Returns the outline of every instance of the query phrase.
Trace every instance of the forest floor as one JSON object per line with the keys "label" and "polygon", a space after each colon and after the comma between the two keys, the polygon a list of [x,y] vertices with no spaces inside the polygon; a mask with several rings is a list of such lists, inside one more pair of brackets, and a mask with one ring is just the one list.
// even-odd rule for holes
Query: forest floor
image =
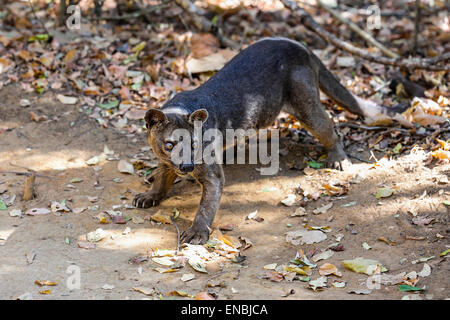
{"label": "forest floor", "polygon": [[[21,201],[26,177],[0,173],[0,185],[5,195],[16,196],[14,204],[0,213],[1,262],[0,269],[0,299],[11,299],[28,292],[36,299],[138,299],[147,297],[131,288],[153,288],[165,298],[167,293],[179,291],[193,295],[207,290],[222,299],[398,299],[406,295],[394,285],[372,289],[370,294],[357,296],[347,293],[353,290],[367,290],[367,276],[345,269],[341,261],[361,257],[377,260],[388,269],[390,275],[422,271],[424,263],[411,264],[414,260],[434,256],[427,264],[431,267],[431,275],[418,278],[417,287],[425,288],[424,296],[435,299],[448,298],[449,259],[439,256],[448,246],[448,207],[443,204],[450,196],[447,179],[450,172],[450,164],[426,165],[420,153],[399,157],[375,168],[369,164],[356,162],[350,173],[324,169],[311,171],[289,170],[288,163],[302,157],[305,146],[285,140],[289,153],[281,158],[281,171],[277,176],[264,177],[256,169],[258,165],[229,165],[225,167],[226,183],[220,209],[213,227],[232,224],[236,227],[226,235],[249,238],[253,245],[240,253],[247,257],[243,263],[234,263],[228,259],[213,259],[207,263],[208,274],[200,273],[187,266],[174,273],[159,273],[152,268],[160,266],[149,259],[155,249],[176,249],[178,234],[174,225],[154,223],[146,218],[159,210],[170,214],[175,207],[181,212],[177,223],[181,229],[187,228],[193,219],[200,196],[200,187],[194,182],[183,180],[176,184],[159,207],[148,209],[125,209],[125,204],[131,204],[134,195],[145,190],[142,176],[119,173],[116,161],[102,160],[94,169],[84,161],[102,153],[105,145],[122,159],[131,160],[146,144],[145,134],[127,135],[111,129],[100,128],[97,122],[75,108],[60,104],[51,93],[26,95],[32,105],[26,108],[18,107],[19,97],[25,98],[17,86],[9,86],[0,92],[0,108],[7,111],[0,116],[2,124],[13,129],[1,135],[0,169],[4,171],[25,171],[10,164],[31,168],[45,177],[36,177],[36,199],[27,202]],[[341,234],[344,251],[336,251],[333,256],[317,263],[319,267],[325,262],[335,264],[343,277],[330,276],[327,289],[316,292],[308,288],[308,282],[283,280],[279,282],[264,279],[267,271],[263,267],[274,263],[287,265],[300,248],[310,255],[314,249],[325,249],[336,240],[335,236]],[[321,185],[329,181],[351,182],[346,196],[321,199],[306,204],[307,216],[289,217],[300,206],[287,207],[279,202],[299,187],[319,190]],[[302,228],[304,222],[311,226],[329,226],[328,239],[319,243],[295,246],[286,241],[284,233]],[[69,209],[88,208],[81,213],[69,212],[34,216],[12,217],[7,213],[14,209],[47,208],[50,202],[64,200]],[[125,224],[100,224],[98,214],[111,209],[121,204],[123,215],[133,218]],[[79,248],[78,242],[86,240],[86,234],[101,227],[108,235],[92,249]],[[71,275],[67,270],[72,263],[80,268],[81,288],[70,291],[66,283]],[[38,280],[58,282],[49,295],[38,294],[45,289],[34,283]],[[376,199],[375,194],[382,185],[396,190],[395,194],[385,199]],[[52,120],[37,123],[30,120],[29,111],[45,113]],[[434,218],[429,225],[414,225],[412,212],[419,217]],[[317,216],[311,211],[331,201],[334,207]],[[329,286],[334,279],[346,281],[345,289]],[[180,280],[184,273],[194,273],[196,278],[186,283]],[[254,210],[263,221],[245,218]],[[139,256],[150,260],[134,264],[128,261]],[[369,251],[362,247],[363,241],[372,246]],[[320,277],[315,269],[310,279]],[[378,239],[383,238],[396,243],[388,244]],[[123,234],[126,228],[132,229],[129,233]],[[406,240],[415,237],[422,240]]]}

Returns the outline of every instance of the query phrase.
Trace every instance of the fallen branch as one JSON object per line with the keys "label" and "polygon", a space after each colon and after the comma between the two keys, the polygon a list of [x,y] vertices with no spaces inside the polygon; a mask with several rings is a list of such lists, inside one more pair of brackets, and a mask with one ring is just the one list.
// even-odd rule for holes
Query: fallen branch
{"label": "fallen branch", "polygon": [[56,178],[39,174],[32,172],[26,172],[8,171],[0,171],[0,174],[13,174],[17,175],[30,176],[34,174],[35,176],[40,177],[52,179],[58,179],[60,178]]}
{"label": "fallen branch", "polygon": [[435,71],[450,71],[450,65],[435,65],[439,62],[442,62],[450,59],[450,51],[438,57],[432,58],[411,58],[407,59],[395,58],[391,58],[375,55],[370,53],[366,50],[357,47],[336,37],[334,34],[328,32],[321,26],[302,8],[295,2],[291,0],[281,0],[285,7],[298,14],[302,22],[307,28],[316,33],[324,39],[338,48],[373,62],[382,64],[389,65],[411,69],[423,69]]}
{"label": "fallen branch", "polygon": [[414,19],[415,23],[414,34],[414,40],[413,49],[415,53],[417,53],[418,45],[418,36],[420,29],[420,22],[421,12],[420,7],[421,5],[420,0],[416,0],[415,3],[415,15]]}
{"label": "fallen branch", "polygon": [[352,30],[355,32],[368,43],[378,48],[382,52],[389,57],[394,58],[399,58],[398,54],[390,50],[376,40],[369,34],[363,30],[357,25],[349,20],[345,18],[339,13],[335,10],[329,7],[320,0],[317,0],[318,4],[327,11],[334,17],[341,22],[345,24]]}
{"label": "fallen branch", "polygon": [[394,127],[396,128],[381,126],[369,126],[361,125],[349,122],[345,122],[345,123],[338,124],[339,127],[347,127],[355,129],[361,129],[369,131],[385,130],[388,131],[398,131],[410,134],[411,130],[400,128]]}
{"label": "fallen branch", "polygon": [[167,1],[160,4],[152,6],[148,8],[144,8],[138,11],[133,13],[116,16],[97,16],[89,18],[89,20],[105,20],[109,21],[120,20],[126,20],[138,18],[141,16],[146,16],[150,13],[156,11],[156,10],[165,8],[169,6],[169,1]]}
{"label": "fallen branch", "polygon": [[28,0],[29,5],[31,9],[33,15],[36,20],[38,20],[44,30],[45,33],[48,34],[49,34],[49,33],[45,25],[37,16],[33,6],[31,2],[31,0]]}
{"label": "fallen branch", "polygon": [[223,36],[220,30],[214,30],[218,28],[212,24],[209,20],[204,17],[204,11],[196,6],[196,5],[188,0],[175,0],[175,3],[189,14],[193,21],[194,25],[199,31],[203,32],[207,32],[215,34],[218,38],[221,44],[232,49],[238,50],[239,45],[233,41]]}

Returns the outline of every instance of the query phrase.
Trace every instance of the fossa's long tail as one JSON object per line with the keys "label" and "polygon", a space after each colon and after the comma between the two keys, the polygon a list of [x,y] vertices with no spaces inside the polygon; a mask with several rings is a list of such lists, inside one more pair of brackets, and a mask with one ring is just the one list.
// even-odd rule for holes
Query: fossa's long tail
{"label": "fossa's long tail", "polygon": [[343,86],[339,82],[334,76],[323,64],[318,57],[312,54],[314,62],[319,66],[319,85],[321,90],[336,103],[350,112],[362,116],[366,124],[373,125],[389,125],[396,121],[406,127],[413,127],[413,123],[409,122],[401,113],[407,108],[399,107],[389,107],[381,106],[372,101],[365,100],[352,94]]}

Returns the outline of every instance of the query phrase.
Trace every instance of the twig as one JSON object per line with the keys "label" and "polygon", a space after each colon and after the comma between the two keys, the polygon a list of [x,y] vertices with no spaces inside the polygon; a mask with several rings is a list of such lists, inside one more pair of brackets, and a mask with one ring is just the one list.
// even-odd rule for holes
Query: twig
{"label": "twig", "polygon": [[29,5],[33,14],[34,18],[38,20],[45,31],[46,34],[49,34],[49,32],[42,21],[38,18],[34,10],[33,6],[31,2],[31,0],[28,0]]}
{"label": "twig", "polygon": [[316,33],[324,39],[334,45],[338,48],[359,56],[367,60],[377,63],[413,69],[423,69],[435,71],[450,71],[450,64],[436,65],[439,62],[443,62],[450,59],[450,51],[438,57],[421,59],[421,58],[398,59],[385,57],[371,54],[366,50],[357,47],[336,37],[334,34],[328,32],[313,19],[303,8],[299,7],[297,3],[291,0],[281,0],[285,7],[296,13],[300,16],[301,21],[307,28]]}
{"label": "twig", "polygon": [[59,179],[54,177],[39,174],[34,170],[23,166],[17,165],[11,162],[9,162],[9,165],[15,167],[27,170],[29,172],[20,172],[4,171],[0,171],[0,173],[9,173],[19,175],[25,175],[30,176],[33,174],[40,177],[50,178],[55,179]]}
{"label": "twig", "polygon": [[416,0],[415,3],[415,19],[414,17],[415,22],[414,37],[414,42],[413,49],[415,53],[417,53],[418,45],[418,37],[420,26],[420,20],[421,12],[420,8],[421,4],[420,0]]}
{"label": "twig", "polygon": [[[365,16],[370,16],[374,13],[366,9],[361,9],[348,6],[341,4],[340,3],[338,9],[341,11],[352,12],[350,13]],[[380,12],[381,17],[382,16],[389,16],[404,17],[408,17],[410,16],[408,12],[407,11],[399,10],[395,11],[391,10],[385,10]],[[299,0],[297,0],[298,3],[314,8],[319,8],[319,7],[310,3]]]}
{"label": "twig", "polygon": [[352,30],[355,32],[368,43],[378,48],[386,55],[392,58],[399,58],[399,55],[392,51],[387,48],[376,40],[369,34],[363,30],[357,25],[349,20],[345,18],[336,11],[329,7],[320,0],[317,0],[318,4],[327,11],[334,17],[341,22],[345,24]]}
{"label": "twig", "polygon": [[372,150],[369,150],[371,155],[372,156],[368,158],[370,159],[372,158],[375,159],[375,162],[378,162],[378,160],[374,154]]}
{"label": "twig", "polygon": [[[17,175],[30,176],[34,174],[38,177],[49,178],[54,179],[54,177],[47,176],[36,173],[30,172],[24,172],[6,171],[0,171],[0,174],[13,174]],[[57,177],[56,179],[58,179]]]}
{"label": "twig", "polygon": [[407,133],[410,133],[410,130],[401,128],[396,128],[380,126],[370,126],[360,125],[348,122],[337,125],[340,127],[349,127],[355,129],[362,129],[371,131],[372,130],[380,130],[395,131],[399,131]]}
{"label": "twig", "polygon": [[14,164],[15,163],[9,162],[9,165],[15,167],[27,170],[28,171],[34,173],[36,173],[36,171],[27,167],[22,166]]}
{"label": "twig", "polygon": [[175,227],[177,231],[177,247],[176,254],[178,254],[180,249],[180,230],[176,222],[175,223],[175,218],[173,217],[171,217],[171,220]]}
{"label": "twig", "polygon": [[89,18],[89,20],[125,20],[137,18],[143,15],[145,16],[150,13],[159,9],[167,8],[169,5],[169,1],[168,1],[163,2],[163,3],[146,8],[133,13],[116,16],[98,16]]}
{"label": "twig", "polygon": [[66,4],[66,0],[60,0],[58,12],[58,26],[60,26],[60,27],[64,25],[64,21],[66,16],[67,7]]}
{"label": "twig", "polygon": [[238,49],[239,47],[235,42],[225,37],[221,34],[220,30],[215,30],[216,28],[209,20],[204,17],[204,11],[196,6],[196,5],[188,0],[175,0],[176,4],[187,12],[191,17],[196,28],[197,29],[202,32],[207,32],[214,33],[218,38],[221,44],[225,46],[229,47],[233,49]]}

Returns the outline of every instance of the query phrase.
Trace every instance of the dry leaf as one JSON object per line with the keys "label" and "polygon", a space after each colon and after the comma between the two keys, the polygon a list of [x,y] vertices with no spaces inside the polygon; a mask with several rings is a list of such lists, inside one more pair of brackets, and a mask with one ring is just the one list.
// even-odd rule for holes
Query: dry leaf
{"label": "dry leaf", "polygon": [[172,222],[170,216],[161,213],[161,210],[158,211],[158,212],[150,217],[153,221],[166,224],[171,224]]}
{"label": "dry leaf", "polygon": [[36,216],[37,215],[45,215],[51,213],[51,211],[45,208],[32,208],[34,209],[30,209],[25,212],[26,215]]}
{"label": "dry leaf", "polygon": [[59,101],[64,104],[70,104],[68,105],[76,104],[78,102],[78,98],[75,97],[65,96],[61,94],[59,94],[56,96]]}
{"label": "dry leaf", "polygon": [[331,275],[332,274],[337,276],[340,277],[342,276],[342,273],[339,272],[337,268],[337,267],[332,264],[328,263],[324,263],[319,269],[319,274],[323,276]]}
{"label": "dry leaf", "polygon": [[237,54],[237,52],[229,49],[222,49],[210,55],[198,59],[191,57],[187,59],[186,65],[188,72],[193,73],[200,73],[204,72],[220,70],[223,66]]}
{"label": "dry leaf", "polygon": [[283,275],[280,274],[280,273],[273,271],[267,271],[266,274],[266,278],[270,280],[270,281],[277,282],[281,282],[283,279]]}
{"label": "dry leaf", "polygon": [[46,290],[39,291],[40,294],[50,294],[51,292],[52,291],[48,289]]}
{"label": "dry leaf", "polygon": [[154,288],[140,287],[133,287],[131,290],[141,293],[145,295],[150,296],[154,294],[156,292]]}
{"label": "dry leaf", "polygon": [[134,174],[134,169],[133,165],[124,160],[120,160],[118,163],[118,168],[119,172],[123,173]]}
{"label": "dry leaf", "polygon": [[213,296],[206,292],[200,292],[195,296],[195,300],[216,300]]}
{"label": "dry leaf", "polygon": [[313,212],[313,213],[317,215],[322,213],[326,213],[333,205],[333,203],[331,202],[319,208],[314,209]]}
{"label": "dry leaf", "polygon": [[95,244],[90,242],[84,241],[79,241],[77,244],[79,248],[88,249],[93,249],[95,248]]}
{"label": "dry leaf", "polygon": [[219,50],[220,44],[219,40],[213,35],[209,33],[202,33],[200,34],[193,34],[190,41],[192,57],[196,59],[200,59],[207,56],[213,54]]}
{"label": "dry leaf", "polygon": [[54,282],[46,280],[36,280],[35,283],[36,284],[40,286],[55,286],[59,283],[58,282]]}

